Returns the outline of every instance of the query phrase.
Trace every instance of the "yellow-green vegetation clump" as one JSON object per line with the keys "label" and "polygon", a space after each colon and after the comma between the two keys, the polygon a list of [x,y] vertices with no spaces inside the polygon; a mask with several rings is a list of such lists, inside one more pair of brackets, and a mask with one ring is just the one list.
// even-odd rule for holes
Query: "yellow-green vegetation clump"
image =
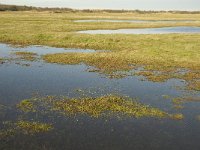
{"label": "yellow-green vegetation clump", "polygon": [[15,130],[13,129],[2,130],[1,128],[0,133],[0,140],[2,140],[8,137],[10,137],[14,135],[15,135]]}
{"label": "yellow-green vegetation clump", "polygon": [[199,122],[200,120],[200,115],[197,115],[196,118]]}
{"label": "yellow-green vegetation clump", "polygon": [[36,121],[28,121],[20,120],[15,122],[11,121],[13,122],[7,121],[9,122],[3,122],[4,127],[5,128],[0,130],[0,140],[3,139],[5,139],[7,137],[16,136],[14,135],[20,134],[29,135],[33,135],[41,133],[45,133],[50,131],[53,130],[53,126],[51,124],[43,123]]}
{"label": "yellow-green vegetation clump", "polygon": [[38,53],[28,52],[15,52],[15,55],[19,57],[19,58],[23,60],[32,61],[36,60],[37,54]]}
{"label": "yellow-green vegetation clump", "polygon": [[33,103],[29,100],[24,100],[20,102],[17,106],[17,108],[18,108],[23,111],[26,112],[34,112],[35,111]]}
{"label": "yellow-green vegetation clump", "polygon": [[195,70],[192,70],[184,75],[183,78],[184,80],[189,81],[188,85],[188,89],[195,90],[199,90],[200,92],[200,72],[197,67],[196,69],[195,67]]}
{"label": "yellow-green vegetation clump", "polygon": [[139,117],[158,117],[162,118],[168,116],[168,114],[158,109],[154,108],[138,103],[133,100],[130,100],[122,97],[110,95],[109,96],[105,96],[94,98],[87,98],[66,100],[56,101],[54,105],[55,109],[64,111],[65,113],[74,114],[85,114],[90,116],[97,117],[107,113],[117,113],[134,117],[138,118]]}
{"label": "yellow-green vegetation clump", "polygon": [[41,133],[47,132],[53,129],[53,126],[49,124],[37,122],[21,121],[20,121],[16,123],[16,128],[19,129],[22,133],[32,135],[32,134]]}
{"label": "yellow-green vegetation clump", "polygon": [[0,57],[0,64],[3,64],[5,62],[3,61],[4,59]]}
{"label": "yellow-green vegetation clump", "polygon": [[175,114],[175,116],[174,114],[172,118],[176,120],[180,120],[184,119],[184,115],[182,114]]}
{"label": "yellow-green vegetation clump", "polygon": [[[185,119],[182,114],[172,114],[151,106],[140,103],[134,99],[129,98],[115,95],[104,95],[106,96],[93,97],[89,97],[71,98],[63,96],[55,97],[57,96],[35,97],[29,99],[23,100],[15,107],[17,108],[16,112],[19,113],[16,118],[12,121],[5,121],[1,123],[2,127],[0,131],[0,139],[5,139],[5,138],[23,134],[26,135],[32,135],[49,132],[54,129],[55,122],[52,122],[52,119],[66,117],[73,117],[77,115],[84,115],[95,118],[104,117],[109,117],[124,118],[128,117],[139,118],[145,117],[160,118],[158,119],[165,118],[179,120]],[[44,123],[39,120],[44,117],[49,123]],[[30,120],[26,118],[33,118]]]}
{"label": "yellow-green vegetation clump", "polygon": [[[105,95],[107,96],[95,97],[96,98],[91,97],[75,98],[60,97],[60,98],[52,96],[48,96],[43,98],[34,98],[32,101],[32,105],[33,103],[35,110],[32,112],[45,112],[49,111],[58,112],[65,115],[87,115],[92,117],[109,116],[117,115],[118,117],[122,116],[137,117],[135,118],[146,117],[167,118],[173,118],[174,120],[174,115],[163,111],[157,108],[154,108],[144,104],[137,102],[133,99],[128,98],[114,95]],[[17,107],[23,111],[28,112],[22,107]],[[18,104],[18,106],[23,106],[25,105]],[[41,110],[42,107],[45,110]],[[23,101],[20,103],[24,103]]]}
{"label": "yellow-green vegetation clump", "polygon": [[179,109],[183,109],[184,108],[184,104],[190,102],[200,102],[200,97],[193,97],[189,96],[177,97],[171,97],[167,95],[164,95],[163,98],[171,100],[172,103],[174,108]]}

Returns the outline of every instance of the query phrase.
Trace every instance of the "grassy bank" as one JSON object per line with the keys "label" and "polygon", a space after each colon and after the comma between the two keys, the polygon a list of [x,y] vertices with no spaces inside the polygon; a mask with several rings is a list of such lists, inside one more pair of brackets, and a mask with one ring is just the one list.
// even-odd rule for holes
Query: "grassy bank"
{"label": "grassy bank", "polygon": [[[2,42],[15,44],[28,45],[37,44],[53,46],[60,47],[71,47],[88,48],[97,49],[124,50],[147,49],[147,45],[149,48],[162,47],[164,46],[173,40],[177,41],[172,45],[176,47],[176,43],[181,41],[180,37],[184,40],[190,40],[190,36],[185,35],[177,35],[179,36],[171,35],[116,35],[118,36],[110,35],[88,35],[78,34],[74,32],[82,30],[103,29],[109,29],[132,28],[157,27],[180,26],[200,26],[200,21],[200,14],[184,14],[162,13],[149,14],[129,13],[64,13],[42,12],[30,12],[0,12],[0,41]],[[195,20],[199,20],[199,21],[195,22],[191,22],[163,23],[153,22],[149,23],[107,22],[96,23],[94,22],[87,23],[79,22],[73,22],[73,20],[82,19],[131,19],[154,20]],[[192,40],[197,37],[195,35],[191,35]]]}

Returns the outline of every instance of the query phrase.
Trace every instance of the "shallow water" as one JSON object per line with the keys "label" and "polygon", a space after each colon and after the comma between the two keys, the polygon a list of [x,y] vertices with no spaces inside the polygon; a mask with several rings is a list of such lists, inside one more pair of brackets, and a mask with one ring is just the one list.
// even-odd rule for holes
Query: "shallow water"
{"label": "shallow water", "polygon": [[9,47],[7,44],[4,44],[0,43],[0,47],[1,49],[0,53],[0,57],[9,57],[16,52],[21,51],[26,52],[30,52],[37,53],[39,55],[51,54],[58,53],[73,52],[86,53],[97,52],[94,50],[86,49],[82,49],[66,48],[55,48],[46,46],[42,46],[38,45],[25,47],[15,47],[10,45]]}
{"label": "shallow water", "polygon": [[199,34],[200,32],[200,27],[162,27],[160,28],[151,28],[135,29],[125,29],[109,30],[90,30],[80,31],[77,33],[94,34],[166,34],[181,33],[185,33],[183,34],[189,33],[194,34],[192,33]]}
{"label": "shallow water", "polygon": [[90,20],[76,20],[73,22],[82,22],[80,23],[85,22],[120,22],[124,23],[122,22],[135,23],[158,23],[156,22],[161,23],[166,23],[164,22],[170,23],[185,22],[195,22],[198,20],[118,20],[102,19],[97,19],[99,20],[95,19],[94,20],[92,19]]}
{"label": "shallow water", "polygon": [[[132,149],[142,150],[146,149],[163,150],[186,150],[190,149],[194,150],[198,150],[200,146],[199,140],[200,136],[200,122],[194,118],[200,114],[199,110],[200,106],[200,102],[189,102],[184,104],[185,108],[181,110],[174,109],[172,102],[164,98],[163,95],[168,95],[172,97],[177,97],[186,95],[194,97],[200,96],[200,92],[193,92],[176,89],[176,85],[182,87],[186,83],[173,79],[163,83],[156,83],[145,81],[141,81],[142,77],[135,76],[131,76],[120,79],[108,79],[105,75],[94,72],[87,72],[88,66],[83,64],[77,65],[68,65],[48,64],[40,60],[33,62],[29,62],[18,60],[12,60],[0,65],[0,103],[11,107],[24,99],[31,98],[36,93],[40,95],[63,95],[71,97],[75,97],[80,96],[76,89],[85,90],[88,95],[97,96],[108,94],[116,94],[128,96],[134,98],[138,98],[140,102],[151,106],[156,107],[171,113],[184,113],[185,119],[181,121],[165,119],[143,118],[138,119],[134,118],[129,118],[119,119],[114,117],[108,118],[92,118],[88,116],[84,116],[68,117],[64,118],[60,117],[41,118],[39,119],[45,122],[53,121],[56,125],[56,129],[51,132],[35,136],[27,135],[23,135],[4,140],[0,140],[0,149],[18,149],[22,150],[29,149],[56,149],[61,150],[67,149],[71,150],[78,149],[88,150],[97,149],[113,149],[117,150]],[[16,50],[19,51],[30,50],[38,53],[38,55],[42,54],[66,51],[65,49],[42,47],[13,48],[8,45],[0,44],[0,57],[13,57],[12,53]],[[15,110],[11,110],[5,117],[0,116],[0,120],[4,121],[10,118],[15,119]],[[19,65],[19,61],[22,64],[27,62],[30,66]],[[87,52],[93,52],[92,49]]]}

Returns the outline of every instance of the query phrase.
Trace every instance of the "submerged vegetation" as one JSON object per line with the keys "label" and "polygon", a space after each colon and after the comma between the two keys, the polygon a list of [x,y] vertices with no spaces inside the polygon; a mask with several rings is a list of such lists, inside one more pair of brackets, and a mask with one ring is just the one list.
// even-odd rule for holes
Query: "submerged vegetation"
{"label": "submerged vegetation", "polygon": [[[158,119],[165,118],[179,120],[181,120],[185,117],[181,114],[173,114],[163,111],[158,108],[151,107],[151,106],[140,103],[136,100],[131,98],[114,95],[104,95],[106,96],[94,97],[87,97],[71,98],[63,96],[55,97],[57,96],[35,97],[29,99],[23,100],[14,107],[8,109],[8,108],[0,104],[0,117],[4,116],[1,112],[5,112],[5,115],[11,111],[14,111],[16,114],[15,118],[11,120],[5,120],[0,123],[1,128],[0,133],[0,140],[20,135],[26,135],[31,136],[43,133],[47,133],[56,128],[56,124],[55,120],[68,117],[74,117],[82,115],[97,119],[100,118],[106,118],[106,120],[111,117],[116,119],[129,117],[140,118],[145,117],[160,118]],[[42,122],[45,120],[45,123]]]}
{"label": "submerged vegetation", "polygon": [[20,121],[16,123],[17,128],[23,132],[24,134],[28,134],[30,135],[34,134],[39,133],[47,132],[53,129],[52,125],[44,123],[36,122],[22,121]]}
{"label": "submerged vegetation", "polygon": [[189,96],[177,97],[171,97],[166,95],[162,96],[166,99],[172,100],[171,101],[172,103],[174,108],[179,109],[183,109],[184,108],[184,104],[191,102],[200,102],[200,97],[193,97]]}
{"label": "submerged vegetation", "polygon": [[0,140],[3,139],[7,138],[8,136],[8,138],[13,136],[22,134],[27,135],[34,135],[36,134],[48,132],[53,129],[52,125],[44,123],[37,122],[25,121],[21,120],[16,122],[3,122],[3,124],[5,128],[6,129],[1,129],[0,132]]}
{"label": "submerged vegetation", "polygon": [[107,96],[95,97],[97,98],[89,97],[77,98],[59,97],[51,96],[29,99],[31,100],[24,100],[17,105],[18,109],[26,113],[30,112],[31,113],[43,112],[47,112],[51,111],[60,113],[68,116],[81,114],[83,115],[87,115],[92,117],[109,116],[117,115],[118,117],[122,116],[137,117],[135,118],[144,117],[170,118],[177,119],[177,114],[173,115],[166,112],[162,111],[157,108],[154,108],[147,105],[141,104],[133,99],[112,95],[105,95]]}
{"label": "submerged vegetation", "polygon": [[36,60],[37,56],[37,53],[29,52],[15,52],[15,55],[19,57],[19,58],[23,60],[32,61]]}

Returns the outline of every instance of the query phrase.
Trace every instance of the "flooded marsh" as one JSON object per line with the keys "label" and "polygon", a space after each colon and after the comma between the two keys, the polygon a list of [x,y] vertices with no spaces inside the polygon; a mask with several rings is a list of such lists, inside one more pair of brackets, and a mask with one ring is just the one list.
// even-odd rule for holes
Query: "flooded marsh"
{"label": "flooded marsh", "polygon": [[79,23],[88,22],[121,22],[136,23],[152,23],[156,22],[165,23],[169,23],[184,22],[194,22],[197,20],[117,20],[111,19],[113,20],[109,19],[111,20],[107,19],[102,19],[94,20],[90,19],[92,20],[76,20],[73,22],[81,22]]}
{"label": "flooded marsh", "polygon": [[200,27],[163,27],[159,28],[152,28],[136,29],[126,29],[110,30],[92,30],[80,31],[77,33],[94,34],[175,34],[179,33],[186,34],[186,33],[193,34],[191,33],[196,34],[194,33],[199,34],[200,34]]}
{"label": "flooded marsh", "polygon": [[[150,14],[128,13],[103,13],[95,12],[91,13],[79,12],[74,13],[34,12],[0,12],[0,47],[0,149],[11,150],[67,150],[100,150],[104,149],[111,150],[130,150],[134,149],[141,150],[189,150],[198,150],[200,146],[199,142],[200,122],[199,118],[200,112],[200,61],[200,34],[195,33],[199,28],[199,14],[189,14],[157,13]],[[76,32],[88,30],[122,30],[120,29],[141,30],[147,34],[84,34]],[[156,30],[161,27],[170,30],[169,34],[154,34],[150,34],[145,30]],[[182,32],[171,34],[172,30],[178,30]],[[182,30],[189,30],[183,34]],[[103,20],[97,23],[96,20]],[[114,20],[108,23],[107,20]],[[85,20],[78,22],[75,20]]]}
{"label": "flooded marsh", "polygon": [[[155,149],[166,148],[163,144],[167,140],[173,143],[178,139],[186,143],[191,146],[198,147],[198,143],[194,142],[195,138],[191,141],[187,139],[192,138],[198,130],[200,123],[195,117],[199,115],[198,110],[198,100],[193,100],[186,102],[186,96],[198,99],[200,95],[198,91],[194,92],[175,88],[178,86],[182,87],[187,85],[178,79],[170,79],[164,82],[159,82],[143,81],[141,77],[133,74],[130,76],[122,76],[118,78],[106,76],[114,70],[107,67],[99,67],[107,72],[95,72],[88,71],[89,64],[77,63],[72,62],[66,65],[47,63],[42,59],[47,55],[56,55],[57,52],[67,51],[67,49],[53,48],[33,47],[15,48],[5,44],[1,44],[0,55],[10,61],[1,65],[0,84],[1,91],[0,98],[1,102],[0,113],[1,125],[0,137],[2,143],[1,148],[17,148],[24,149],[28,148],[33,149],[38,148],[45,145],[47,148],[60,149],[59,143],[65,138],[69,141],[64,143],[61,149],[70,148],[68,147],[93,149],[94,145],[101,149],[101,145],[97,145],[97,141],[89,138],[91,135],[101,140],[103,146],[108,146],[107,141],[112,140],[113,144],[118,145],[120,140],[127,144],[116,149],[140,147],[139,149],[147,148],[144,144],[143,138],[148,139],[147,145]],[[35,49],[30,52],[34,54],[40,59],[34,61],[21,58],[13,59],[13,52],[24,52],[29,49]],[[167,94],[169,99],[180,97],[181,105],[185,105],[183,109],[178,109],[174,108],[174,101],[166,100],[167,96],[163,96]],[[94,52],[90,49],[91,53],[80,53],[88,55],[107,53],[111,52]],[[26,67],[16,64],[16,62],[29,63],[30,67]],[[66,52],[65,55],[80,54],[78,49],[76,54],[74,49],[74,53]],[[80,142],[80,146],[73,143],[74,138]],[[42,138],[43,142],[38,144],[37,138]],[[44,49],[45,53],[37,53],[38,50]],[[158,142],[163,143],[155,146],[153,142]],[[175,149],[182,146],[178,145],[172,147]],[[123,72],[126,73],[126,68],[122,67]],[[190,128],[195,129],[193,133],[190,129]],[[28,144],[34,141],[34,145]],[[80,133],[84,135],[84,140]],[[45,144],[45,142],[53,144]]]}
{"label": "flooded marsh", "polygon": [[36,59],[37,53],[29,52],[15,52],[15,55],[21,59],[30,61],[34,61]]}

